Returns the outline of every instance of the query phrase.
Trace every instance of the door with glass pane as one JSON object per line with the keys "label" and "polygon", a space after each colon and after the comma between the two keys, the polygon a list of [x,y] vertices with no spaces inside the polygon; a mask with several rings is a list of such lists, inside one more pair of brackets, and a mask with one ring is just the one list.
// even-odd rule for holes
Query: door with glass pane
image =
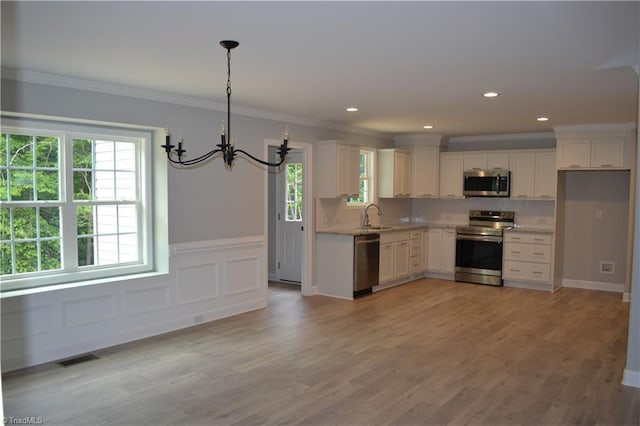
{"label": "door with glass pane", "polygon": [[301,282],[301,277],[303,229],[303,167],[302,156],[299,151],[292,151],[289,155],[286,163],[282,166],[277,178],[278,194],[277,225],[278,243],[277,270],[278,279],[285,281]]}

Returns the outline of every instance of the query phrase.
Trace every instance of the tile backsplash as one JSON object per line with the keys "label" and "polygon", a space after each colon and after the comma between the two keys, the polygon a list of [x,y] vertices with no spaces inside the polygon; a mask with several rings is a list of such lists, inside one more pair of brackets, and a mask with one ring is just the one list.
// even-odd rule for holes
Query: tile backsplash
{"label": "tile backsplash", "polygon": [[[504,210],[515,211],[516,225],[537,228],[554,228],[554,201],[535,200],[521,200],[486,198],[448,199],[387,199],[379,199],[377,203],[383,212],[383,216],[378,216],[376,209],[369,209],[370,221],[372,225],[387,225],[407,222],[463,225],[468,222],[468,212],[473,209],[484,210]],[[316,198],[315,206],[316,230],[321,230],[359,227],[362,222],[364,207],[347,207],[345,199],[333,198]]]}

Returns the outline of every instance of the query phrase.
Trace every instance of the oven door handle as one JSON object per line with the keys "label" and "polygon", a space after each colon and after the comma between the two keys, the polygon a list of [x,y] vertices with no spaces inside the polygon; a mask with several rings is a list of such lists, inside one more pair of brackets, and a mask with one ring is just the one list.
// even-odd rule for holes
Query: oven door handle
{"label": "oven door handle", "polygon": [[503,240],[502,237],[489,236],[471,235],[465,234],[461,235],[459,234],[457,235],[456,236],[456,240],[480,241],[485,242],[495,242],[502,243]]}

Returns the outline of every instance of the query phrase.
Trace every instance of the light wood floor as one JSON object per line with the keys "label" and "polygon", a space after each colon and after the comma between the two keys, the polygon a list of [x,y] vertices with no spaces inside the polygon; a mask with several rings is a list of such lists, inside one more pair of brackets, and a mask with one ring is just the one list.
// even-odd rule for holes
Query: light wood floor
{"label": "light wood floor", "polygon": [[100,359],[64,368],[55,363],[8,374],[3,377],[5,416],[42,416],[46,425],[285,425],[419,425],[464,424],[504,425],[519,424],[542,425],[568,424],[640,425],[640,390],[620,385],[625,362],[629,306],[616,294],[566,288],[556,293],[463,284],[434,280],[422,280],[352,301],[300,296],[299,289],[276,285],[270,292],[270,307],[174,333],[97,352]]}

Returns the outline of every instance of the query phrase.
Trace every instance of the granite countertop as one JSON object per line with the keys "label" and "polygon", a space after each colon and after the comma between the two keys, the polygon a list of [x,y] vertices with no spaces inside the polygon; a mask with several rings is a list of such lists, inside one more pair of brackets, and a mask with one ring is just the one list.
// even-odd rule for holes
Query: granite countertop
{"label": "granite countertop", "polygon": [[432,228],[436,227],[439,228],[455,228],[456,225],[437,224],[419,223],[403,223],[399,224],[383,225],[381,228],[367,228],[357,227],[341,228],[320,230],[316,230],[316,233],[344,235],[363,235],[375,233],[380,233],[400,231],[419,229]]}
{"label": "granite countertop", "polygon": [[507,232],[524,232],[528,233],[545,234],[552,234],[554,233],[554,229],[548,228],[541,228],[522,226],[517,226],[515,227],[509,228],[504,231]]}

